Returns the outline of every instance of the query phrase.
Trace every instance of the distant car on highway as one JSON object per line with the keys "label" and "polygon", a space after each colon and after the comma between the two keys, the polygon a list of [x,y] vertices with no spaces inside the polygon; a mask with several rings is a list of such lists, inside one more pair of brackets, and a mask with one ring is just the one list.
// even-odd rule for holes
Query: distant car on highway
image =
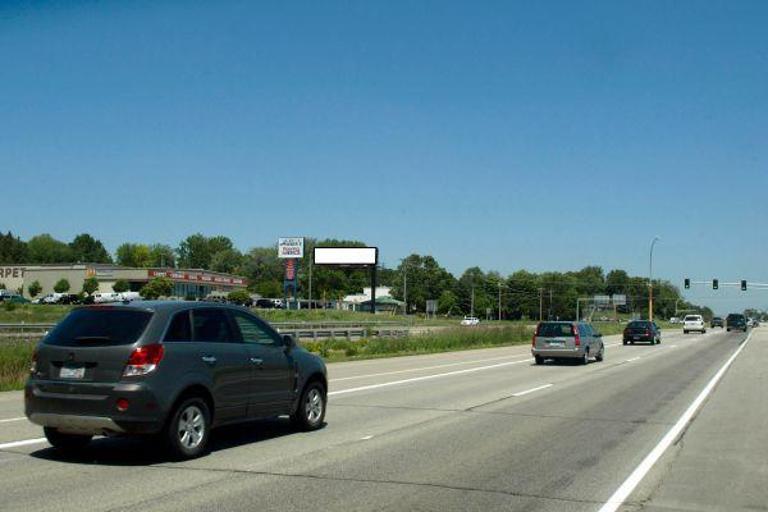
{"label": "distant car on highway", "polygon": [[623,345],[632,344],[641,341],[648,342],[653,345],[654,344],[661,344],[661,330],[655,322],[644,320],[638,320],[628,323],[623,332]]}
{"label": "distant car on highway", "polygon": [[6,293],[0,296],[0,302],[6,303],[21,304],[27,304],[32,302],[19,294]]}
{"label": "distant car on highway", "polygon": [[720,328],[724,328],[724,322],[723,318],[719,317],[713,317],[710,324],[711,328],[720,327]]}
{"label": "distant car on highway", "polygon": [[460,325],[467,326],[472,326],[479,325],[480,321],[479,318],[472,316],[463,316],[465,317],[461,320]]}
{"label": "distant car on highway", "polygon": [[46,438],[57,450],[70,451],[85,447],[94,435],[157,435],[165,441],[175,458],[184,459],[200,456],[205,452],[211,430],[217,426],[260,418],[287,415],[301,430],[314,430],[323,426],[327,400],[327,372],[322,359],[298,346],[290,336],[282,336],[265,322],[244,308],[203,302],[134,302],[82,307],[71,312],[40,342],[35,350],[25,391],[25,414],[33,423],[43,426]]}
{"label": "distant car on highway", "polygon": [[700,315],[686,315],[683,320],[683,331],[685,335],[692,331],[697,331],[702,333],[706,333],[706,326],[703,317]]}
{"label": "distant car on highway", "polygon": [[681,323],[681,322],[680,318],[676,317],[672,317],[669,319],[669,323],[672,324],[676,324]]}
{"label": "distant car on highway", "polygon": [[729,332],[733,330],[738,330],[746,332],[748,328],[746,318],[743,314],[735,313],[730,313],[726,318],[726,330]]}
{"label": "distant car on highway", "polygon": [[536,364],[540,365],[544,363],[545,359],[575,359],[586,365],[593,356],[597,362],[603,361],[605,350],[601,334],[596,331],[589,323],[583,322],[545,321],[538,324],[532,339],[532,351]]}

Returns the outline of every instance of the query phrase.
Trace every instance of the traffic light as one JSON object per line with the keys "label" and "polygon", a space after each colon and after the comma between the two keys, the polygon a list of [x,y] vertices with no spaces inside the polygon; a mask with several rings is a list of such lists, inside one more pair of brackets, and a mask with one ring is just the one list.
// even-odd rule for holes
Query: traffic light
{"label": "traffic light", "polygon": [[719,285],[719,280],[717,279],[713,279],[712,284],[713,289],[716,290],[718,289]]}
{"label": "traffic light", "polygon": [[742,291],[746,291],[747,289],[747,281],[745,280],[741,280],[741,289]]}
{"label": "traffic light", "polygon": [[685,289],[689,289],[690,287],[690,280],[689,278],[685,278],[684,281],[684,285]]}

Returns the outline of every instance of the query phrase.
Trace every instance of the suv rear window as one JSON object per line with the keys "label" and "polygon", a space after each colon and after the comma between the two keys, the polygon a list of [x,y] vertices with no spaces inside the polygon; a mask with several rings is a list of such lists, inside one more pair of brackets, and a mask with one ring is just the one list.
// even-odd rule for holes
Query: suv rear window
{"label": "suv rear window", "polygon": [[548,337],[556,337],[573,336],[572,324],[568,323],[540,323],[537,329],[537,336]]}
{"label": "suv rear window", "polygon": [[700,316],[696,316],[692,315],[690,316],[686,316],[684,319],[684,321],[697,321],[701,320],[701,318]]}
{"label": "suv rear window", "polygon": [[646,329],[650,328],[650,322],[646,321],[632,321],[626,326],[629,328],[639,328]]}
{"label": "suv rear window", "polygon": [[140,337],[152,316],[151,312],[130,309],[100,308],[86,308],[73,311],[52,330],[43,342],[50,345],[69,346],[107,346],[133,344]]}
{"label": "suv rear window", "polygon": [[729,322],[740,321],[745,321],[745,319],[744,315],[738,314],[729,314],[727,318],[728,323]]}

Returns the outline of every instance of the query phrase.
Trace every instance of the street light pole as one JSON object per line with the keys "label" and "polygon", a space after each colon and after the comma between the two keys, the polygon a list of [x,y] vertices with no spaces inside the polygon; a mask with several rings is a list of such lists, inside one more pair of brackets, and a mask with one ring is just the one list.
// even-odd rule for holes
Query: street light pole
{"label": "street light pole", "polygon": [[649,321],[653,321],[653,252],[656,242],[660,240],[661,237],[655,236],[652,241],[650,246],[649,263]]}

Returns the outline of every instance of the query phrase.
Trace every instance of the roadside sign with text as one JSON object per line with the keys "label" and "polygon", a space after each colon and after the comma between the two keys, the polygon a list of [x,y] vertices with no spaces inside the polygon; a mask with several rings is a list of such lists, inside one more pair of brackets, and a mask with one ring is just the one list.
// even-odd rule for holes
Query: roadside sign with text
{"label": "roadside sign with text", "polygon": [[278,258],[284,259],[289,258],[303,258],[304,248],[304,237],[282,237],[278,239]]}

